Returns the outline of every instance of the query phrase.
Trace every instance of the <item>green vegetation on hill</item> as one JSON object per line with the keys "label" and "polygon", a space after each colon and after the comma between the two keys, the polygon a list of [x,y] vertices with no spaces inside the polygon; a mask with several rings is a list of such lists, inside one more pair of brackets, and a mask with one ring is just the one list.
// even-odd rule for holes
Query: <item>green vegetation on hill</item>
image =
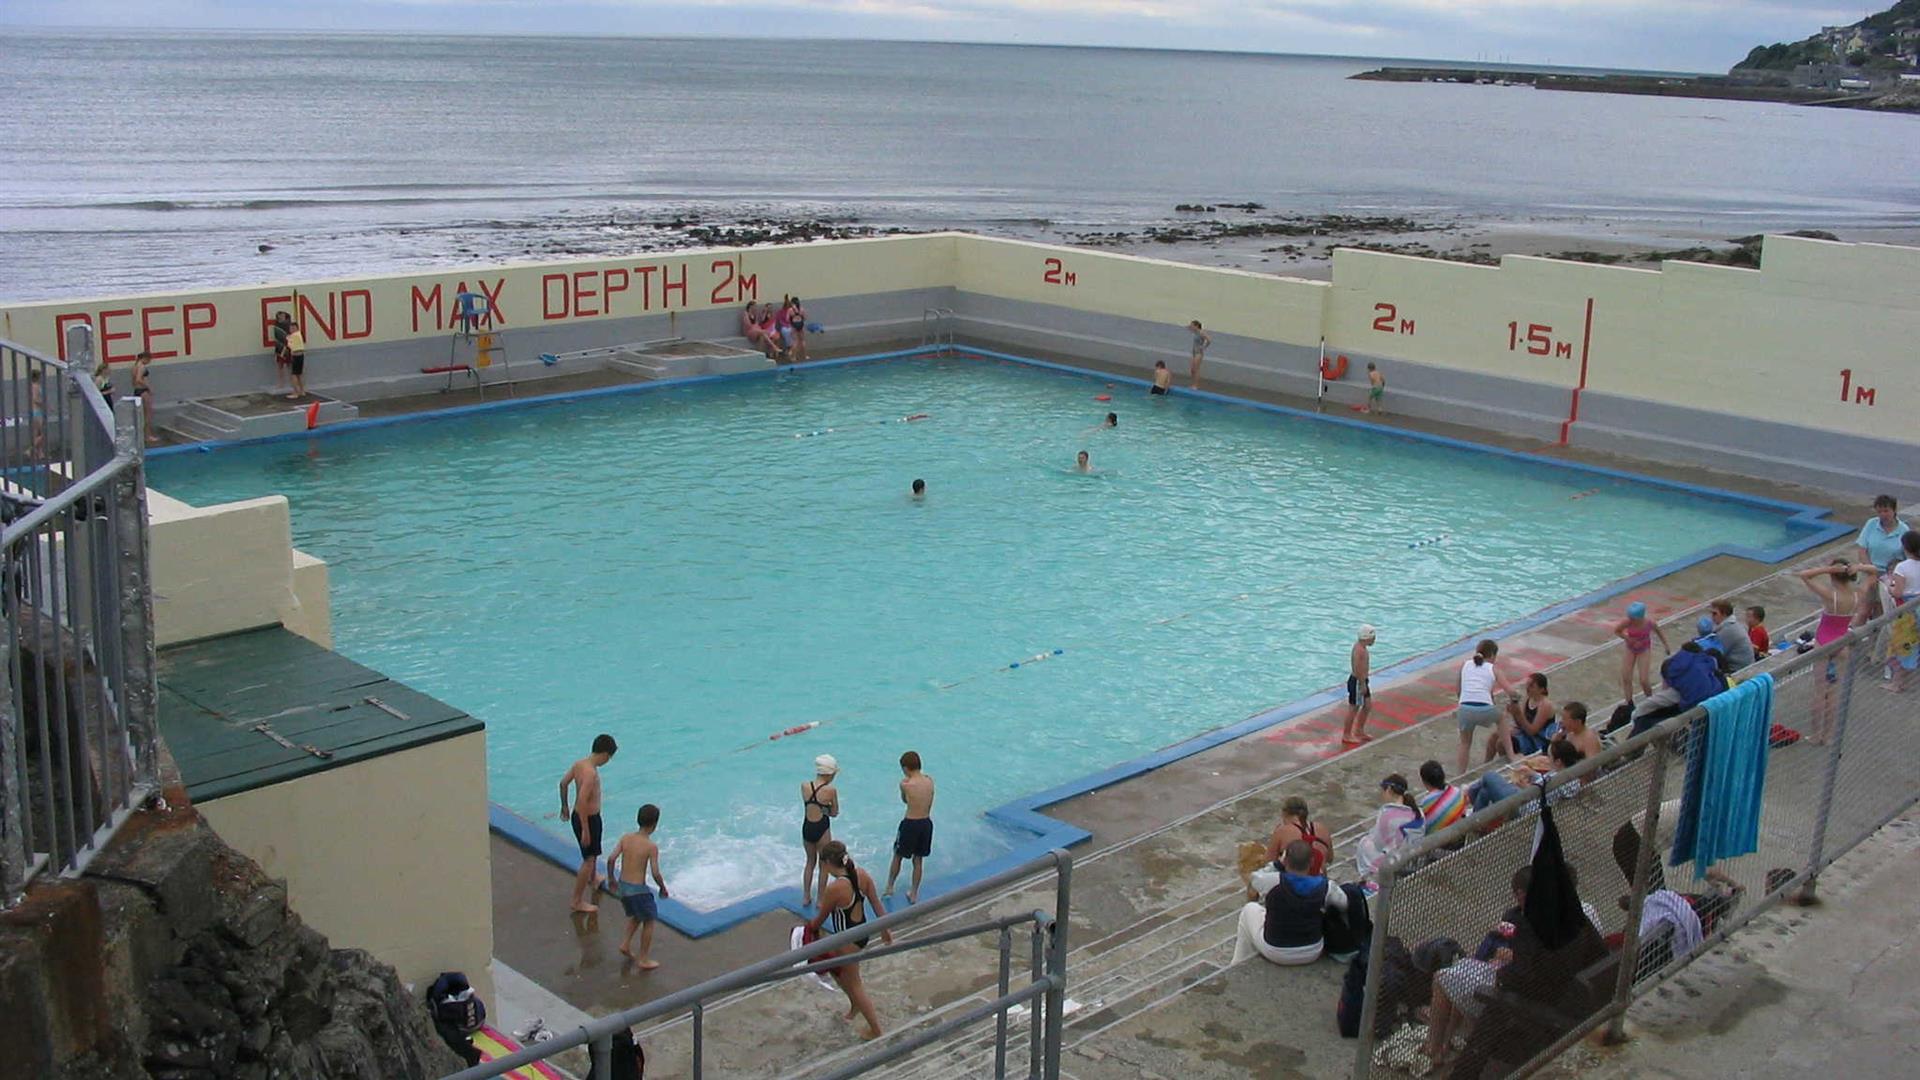
{"label": "green vegetation on hill", "polygon": [[1911,59],[1920,48],[1920,0],[1898,0],[1890,8],[1848,26],[1827,28],[1799,42],[1756,46],[1733,70],[1764,70],[1789,71],[1802,64],[1829,63],[1876,69],[1907,69]]}

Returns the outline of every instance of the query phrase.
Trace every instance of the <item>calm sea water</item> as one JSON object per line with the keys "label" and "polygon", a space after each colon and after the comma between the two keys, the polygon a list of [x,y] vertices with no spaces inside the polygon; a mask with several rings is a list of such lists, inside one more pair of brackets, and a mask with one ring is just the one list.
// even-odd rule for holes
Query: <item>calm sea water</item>
{"label": "calm sea water", "polygon": [[[798,787],[821,751],[840,758],[845,813],[834,832],[881,866],[899,813],[897,755],[916,748],[940,783],[935,871],[952,871],[1006,851],[1011,839],[983,818],[986,809],[1157,749],[1339,681],[1355,626],[1377,623],[1382,667],[1717,542],[1775,545],[1789,538],[1781,515],[1264,412],[1116,389],[1110,406],[1097,379],[974,360],[892,362],[653,392],[152,461],[153,487],[198,504],[281,492],[291,499],[295,543],[329,561],[336,648],[487,720],[491,798],[550,828],[556,779],[602,730],[623,745],[606,774],[609,826],[625,827],[643,800],[663,806],[666,867],[677,896],[705,907],[798,882]],[[819,728],[772,743],[768,735],[814,721]],[[907,498],[912,477],[929,481],[925,503]],[[1069,471],[1083,447],[1099,472]],[[1111,407],[1118,429],[1093,427]]]}
{"label": "calm sea water", "polygon": [[1182,200],[1256,200],[1278,210],[1410,213],[1437,217],[1688,223],[1727,229],[1920,223],[1920,126],[1916,119],[1770,105],[1346,80],[1376,60],[870,42],[9,32],[0,41],[0,297],[16,299],[352,274],[465,259],[644,249],[647,234],[624,223],[670,213],[856,216],[872,223],[1021,232],[1039,223],[1128,226],[1162,219]]}

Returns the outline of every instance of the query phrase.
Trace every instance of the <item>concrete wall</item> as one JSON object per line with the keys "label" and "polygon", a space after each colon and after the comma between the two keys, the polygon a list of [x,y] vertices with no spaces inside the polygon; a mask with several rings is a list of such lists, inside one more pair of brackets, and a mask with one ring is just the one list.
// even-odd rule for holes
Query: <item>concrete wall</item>
{"label": "concrete wall", "polygon": [[362,947],[396,968],[402,980],[421,989],[442,970],[466,971],[486,1001],[494,1000],[490,969],[492,952],[491,883],[484,732],[477,732],[195,805],[226,843],[259,863],[267,875],[286,879],[289,905],[337,947]]}
{"label": "concrete wall", "polygon": [[495,322],[515,379],[568,372],[541,366],[538,355],[677,336],[712,339],[737,336],[739,312],[746,302],[799,294],[837,342],[854,344],[916,331],[922,310],[949,293],[955,274],[952,234],[711,250],[670,255],[459,268],[447,271],[208,290],[204,292],[46,302],[0,307],[0,335],[46,353],[62,354],[62,329],[79,321],[95,327],[98,351],[114,364],[127,365],[142,348],[152,353],[156,400],[163,404],[270,387],[275,381],[268,325],[280,311],[296,316],[308,341],[308,385],[316,390],[363,398],[431,389],[419,369],[473,360],[472,342],[455,343],[455,294],[466,288],[492,298]]}
{"label": "concrete wall", "polygon": [[325,563],[291,547],[288,503],[284,497],[273,496],[199,508],[150,490],[148,497],[156,643],[161,646],[280,623],[322,645],[331,645],[330,620]]}
{"label": "concrete wall", "polygon": [[[1768,236],[1761,270],[1667,262],[1661,270],[1637,270],[1510,255],[1495,269],[1357,251],[1338,251],[1326,317],[1330,347],[1351,357],[1355,381],[1367,359],[1381,363],[1389,382],[1389,405],[1394,409],[1643,456],[1851,491],[1889,491],[1920,496],[1920,423],[1914,422],[1920,391],[1920,249]],[[1342,392],[1357,401],[1358,383]]]}
{"label": "concrete wall", "polygon": [[1769,236],[1761,271],[1669,263],[1659,271],[1508,256],[1497,269],[1342,249],[1328,284],[1091,251],[955,234],[509,266],[136,298],[55,302],[0,308],[0,333],[38,349],[57,350],[60,325],[91,322],[108,357],[122,360],[144,345],[159,357],[154,376],[162,402],[271,385],[265,323],[278,310],[296,311],[307,329],[311,385],[357,398],[426,389],[418,370],[453,357],[452,294],[466,286],[495,296],[515,377],[543,372],[536,355],[662,337],[733,338],[744,300],[799,292],[839,346],[917,339],[924,308],[952,307],[964,335],[1014,349],[1092,357],[1145,370],[1160,358],[1183,374],[1188,320],[1198,318],[1216,335],[1208,366],[1216,380],[1313,395],[1322,336],[1333,354],[1350,357],[1349,375],[1330,392],[1342,404],[1360,400],[1367,360],[1382,365],[1391,410],[1533,437],[1856,491],[1885,490],[1920,498],[1914,460],[1920,449],[1920,249]]}

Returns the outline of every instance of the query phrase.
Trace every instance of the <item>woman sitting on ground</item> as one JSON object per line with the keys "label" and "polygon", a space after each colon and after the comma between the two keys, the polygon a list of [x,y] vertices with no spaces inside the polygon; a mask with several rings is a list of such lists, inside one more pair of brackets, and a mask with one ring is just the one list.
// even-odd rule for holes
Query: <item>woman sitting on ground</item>
{"label": "woman sitting on ground", "polygon": [[1524,690],[1524,701],[1508,701],[1507,709],[1511,724],[1509,753],[1515,756],[1524,756],[1544,753],[1551,742],[1557,729],[1557,707],[1548,697],[1548,679],[1544,673],[1535,672],[1528,676]]}
{"label": "woman sitting on ground", "polygon": [[1316,875],[1323,874],[1333,852],[1331,837],[1310,819],[1310,810],[1306,799],[1293,795],[1283,802],[1281,820],[1276,826],[1268,843],[1266,853],[1267,861],[1277,867],[1285,850],[1290,843],[1297,840],[1306,842],[1312,850],[1312,858],[1307,872]]}
{"label": "woman sitting on ground", "polygon": [[749,302],[741,315],[741,330],[749,345],[758,349],[770,359],[778,360],[784,353],[776,334],[770,332],[771,320],[763,319],[760,303]]}
{"label": "woman sitting on ground", "polygon": [[1355,862],[1361,883],[1371,892],[1377,889],[1376,875],[1384,861],[1422,831],[1423,825],[1422,816],[1416,798],[1410,793],[1407,779],[1398,773],[1389,775],[1380,782],[1380,804],[1373,827],[1356,842]]}

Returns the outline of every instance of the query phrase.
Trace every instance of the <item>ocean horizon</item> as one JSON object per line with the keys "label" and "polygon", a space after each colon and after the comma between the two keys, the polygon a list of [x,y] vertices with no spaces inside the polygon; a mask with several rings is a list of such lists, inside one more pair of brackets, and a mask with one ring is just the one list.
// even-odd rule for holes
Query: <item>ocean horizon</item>
{"label": "ocean horizon", "polygon": [[1920,223],[1920,147],[1911,118],[1760,103],[1549,92],[1520,87],[1354,82],[1347,76],[1383,64],[1547,70],[1621,70],[1223,51],[784,38],[524,36],[323,32],[56,30],[13,28],[0,32],[0,165],[10,181],[0,193],[0,297],[15,300],[369,274],[431,265],[622,253],[679,240],[673,222],[815,222],[854,232],[954,228],[1048,240],[1167,224],[1177,204],[1259,203],[1266,214],[1402,216],[1425,222],[1518,223],[1541,228],[1691,228],[1733,235],[1782,228],[1909,227]]}

